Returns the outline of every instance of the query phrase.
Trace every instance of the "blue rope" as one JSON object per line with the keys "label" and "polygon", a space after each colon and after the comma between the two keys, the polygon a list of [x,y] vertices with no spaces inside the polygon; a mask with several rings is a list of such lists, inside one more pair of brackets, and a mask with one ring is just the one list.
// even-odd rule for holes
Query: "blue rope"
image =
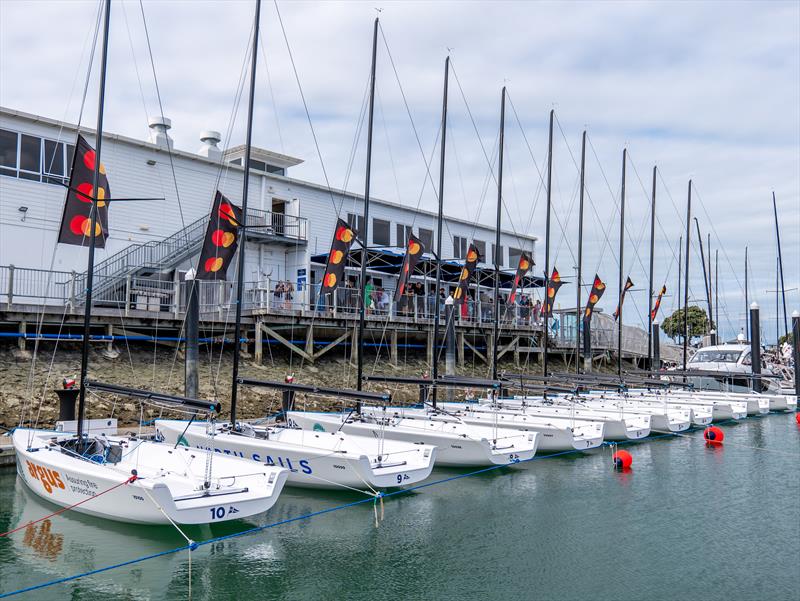
{"label": "blue rope", "polygon": [[[375,501],[370,497],[361,500],[325,509],[242,531],[187,545],[86,572],[58,579],[6,593],[0,594],[1,599],[71,581],[142,562],[148,560],[218,542],[253,534],[280,526]],[[380,494],[384,497],[391,497],[410,493],[417,490],[493,471],[499,469],[528,462],[583,452],[582,450],[574,449],[541,456],[534,456],[528,459],[513,461],[509,463],[496,465],[434,481],[420,484],[400,490]],[[667,437],[675,437],[673,433],[668,433],[636,440],[623,441],[615,444],[626,444]],[[606,446],[613,443],[604,442],[602,446]]]}

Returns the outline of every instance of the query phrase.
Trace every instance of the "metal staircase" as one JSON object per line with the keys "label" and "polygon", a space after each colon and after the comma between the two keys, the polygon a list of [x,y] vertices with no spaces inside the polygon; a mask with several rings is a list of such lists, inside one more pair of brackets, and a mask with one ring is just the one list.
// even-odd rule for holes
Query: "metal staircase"
{"label": "metal staircase", "polygon": [[[116,302],[120,293],[124,292],[127,280],[132,276],[142,279],[169,272],[183,261],[200,252],[209,217],[205,215],[162,240],[131,245],[95,265],[93,295],[98,302]],[[257,229],[249,230],[248,237],[267,242],[306,244],[307,219],[250,208],[246,224]],[[77,274],[75,278],[76,300],[81,300],[85,297],[86,283],[86,273]]]}

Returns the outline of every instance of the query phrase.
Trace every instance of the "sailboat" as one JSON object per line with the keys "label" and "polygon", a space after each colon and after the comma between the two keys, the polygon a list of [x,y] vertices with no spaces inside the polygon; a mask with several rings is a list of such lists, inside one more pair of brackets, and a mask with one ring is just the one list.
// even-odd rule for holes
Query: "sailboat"
{"label": "sailboat", "polygon": [[105,0],[103,41],[95,151],[79,134],[58,242],[82,245],[87,237],[89,245],[77,430],[77,434],[19,427],[13,432],[12,439],[17,456],[18,474],[35,494],[61,507],[106,519],[143,524],[201,524],[245,518],[265,512],[275,503],[288,477],[288,470],[279,467],[263,466],[257,469],[239,458],[215,456],[212,452],[176,447],[132,436],[117,436],[85,432],[85,397],[88,390],[128,396],[159,405],[179,407],[213,419],[220,409],[220,403],[162,394],[92,381],[88,377],[88,357],[95,247],[105,243],[108,204],[115,200],[110,197],[107,174],[101,160],[104,100],[111,1]]}
{"label": "sailboat", "polygon": [[[534,458],[540,440],[538,432],[507,428],[495,424],[489,427],[470,424],[438,414],[424,415],[413,418],[398,414],[384,403],[379,406],[366,406],[360,401],[355,411],[336,413],[310,413],[293,411],[286,414],[290,422],[304,428],[366,436],[382,440],[423,445],[435,445],[437,449],[436,463],[440,465],[470,467],[511,464]],[[378,23],[376,18],[373,40],[372,68],[367,131],[367,161],[364,202],[364,230],[362,240],[368,240],[372,132]],[[445,76],[442,119],[442,140],[440,170],[437,248],[437,290],[441,279],[440,261],[441,253],[444,169],[447,111],[447,91],[450,60],[448,56],[445,62]],[[359,304],[359,347],[363,339],[365,306],[362,293]],[[357,389],[361,391],[364,379],[363,368],[363,352],[359,352],[357,360]],[[366,282],[366,260],[361,261],[361,282]],[[438,333],[438,310],[434,327],[434,339]],[[478,262],[476,251],[470,261],[473,266]]]}
{"label": "sailboat", "polygon": [[[245,245],[244,241],[247,221],[247,207],[252,128],[252,111],[257,60],[260,0],[257,0],[250,82],[250,107],[248,116],[243,188],[241,209],[225,201],[234,213],[220,220],[216,202],[209,224],[209,232],[213,232],[217,224],[232,221],[240,225],[230,235],[243,237],[239,248],[230,423],[213,425],[213,441],[209,441],[205,425],[200,423],[160,419],[155,422],[158,437],[168,442],[255,461],[265,466],[280,466],[288,469],[288,485],[308,488],[373,490],[414,484],[427,478],[433,469],[436,452],[434,445],[390,440],[383,437],[354,435],[339,428],[327,431],[310,426],[305,430],[299,422],[266,424],[239,422],[236,418],[236,404],[240,383],[261,387],[270,383],[239,378],[239,356]],[[339,263],[343,269],[343,257],[356,234],[345,222],[339,222],[334,237],[334,245],[344,245]],[[223,273],[237,246],[229,243],[224,252],[216,250],[212,260],[214,277]],[[306,391],[343,398],[369,399],[370,394],[338,389],[330,390],[306,386]],[[206,257],[201,254],[198,275],[202,275]],[[283,389],[299,390],[302,386],[290,386],[286,384]],[[374,51],[373,47],[373,86],[374,82]],[[383,399],[381,395],[371,395],[376,399]],[[374,33],[377,37],[377,20]]]}

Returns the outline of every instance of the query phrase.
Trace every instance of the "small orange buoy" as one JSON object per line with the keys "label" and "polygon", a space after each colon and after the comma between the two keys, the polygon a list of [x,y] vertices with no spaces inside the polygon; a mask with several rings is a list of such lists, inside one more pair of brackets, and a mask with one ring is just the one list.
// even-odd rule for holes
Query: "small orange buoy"
{"label": "small orange buoy", "polygon": [[615,469],[622,470],[628,469],[632,464],[632,457],[630,453],[624,450],[615,451],[612,457],[614,463]]}
{"label": "small orange buoy", "polygon": [[798,425],[800,425],[800,412],[799,412],[795,414],[795,418]]}
{"label": "small orange buoy", "polygon": [[719,427],[715,426],[710,426],[704,430],[704,437],[707,442],[712,443],[722,443],[724,439],[724,433]]}

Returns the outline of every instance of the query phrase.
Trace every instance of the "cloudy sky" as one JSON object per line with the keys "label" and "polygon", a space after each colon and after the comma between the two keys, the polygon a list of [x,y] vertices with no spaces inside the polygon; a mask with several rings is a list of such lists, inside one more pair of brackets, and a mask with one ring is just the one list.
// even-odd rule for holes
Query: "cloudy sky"
{"label": "cloudy sky", "polygon": [[[426,175],[426,160],[433,153],[432,173],[436,179],[443,64],[448,51],[453,59],[445,198],[446,212],[493,224],[496,190],[489,168],[495,168],[501,86],[508,86],[504,191],[504,227],[545,237],[545,204],[540,175],[546,163],[548,112],[556,109],[551,257],[564,277],[573,276],[577,253],[577,167],[582,129],[588,129],[585,280],[597,271],[610,287],[601,307],[614,311],[618,265],[618,208],[623,146],[629,149],[624,270],[637,284],[626,305],[626,322],[641,323],[646,319],[649,199],[653,165],[659,165],[656,288],[666,282],[671,294],[662,305],[668,312],[676,307],[677,249],[685,217],[687,181],[694,179],[694,212],[719,255],[722,334],[733,337],[744,324],[744,248],[749,245],[752,271],[751,294],[762,306],[766,342],[775,338],[775,242],[771,194],[777,195],[789,313],[800,304],[800,2],[332,2],[280,2],[278,6],[322,154],[317,155],[274,2],[263,3],[254,144],[305,159],[292,175],[324,184],[323,163],[331,186],[363,191],[364,137],[359,118],[368,78],[372,25],[377,8],[381,9],[372,190],[382,198],[434,210],[437,196]],[[254,2],[143,2],[165,116],[171,117],[176,147],[195,151],[201,129],[218,129],[232,145],[244,142],[244,102],[231,128],[240,75],[251,33]],[[1,0],[0,5],[0,105],[73,122],[78,120],[98,2]],[[141,138],[147,136],[147,115],[159,112],[139,2],[113,3],[105,129]],[[705,302],[697,248],[692,253],[690,296]],[[93,78],[83,120],[93,125],[96,107]],[[563,307],[575,296],[570,284],[560,292]],[[544,243],[537,248],[540,270],[544,262]]]}

